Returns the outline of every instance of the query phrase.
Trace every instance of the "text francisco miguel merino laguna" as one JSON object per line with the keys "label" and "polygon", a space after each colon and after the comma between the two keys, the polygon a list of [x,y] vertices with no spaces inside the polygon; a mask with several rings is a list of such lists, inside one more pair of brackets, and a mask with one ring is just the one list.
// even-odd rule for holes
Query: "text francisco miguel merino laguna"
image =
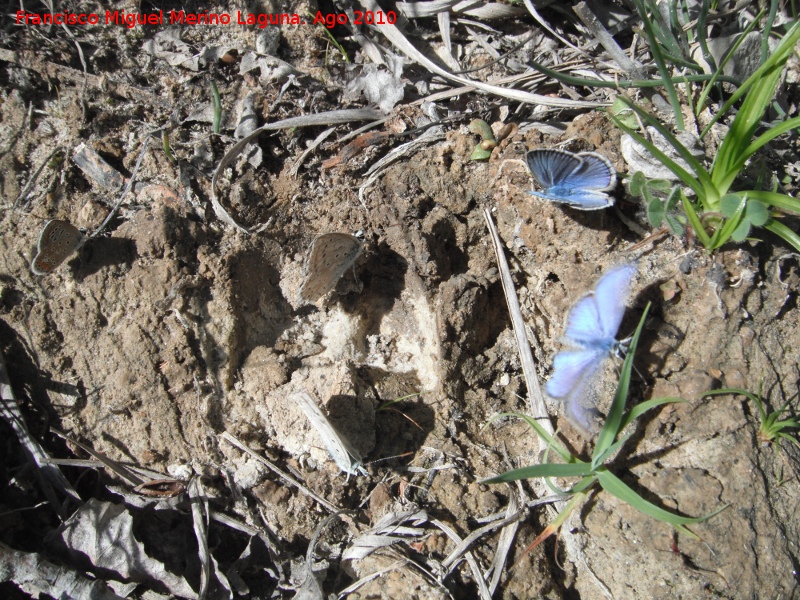
{"label": "text francisco miguel merino laguna", "polygon": [[[65,12],[39,14],[21,10],[16,12],[16,24],[33,25],[90,25],[107,24],[122,25],[131,28],[141,25],[163,25],[165,22],[163,10],[151,13],[125,13],[125,11],[106,11],[104,17],[94,13],[77,13]],[[307,23],[298,14],[278,13],[273,14],[261,13],[243,13],[237,10],[234,21],[229,13],[187,13],[183,10],[179,11],[170,10],[167,15],[169,24],[204,25],[228,25],[232,23],[243,25],[256,25],[262,28],[272,25],[299,25]],[[318,11],[312,24],[325,23],[333,16],[334,22],[341,21],[341,17],[347,18],[346,15],[325,15]]]}

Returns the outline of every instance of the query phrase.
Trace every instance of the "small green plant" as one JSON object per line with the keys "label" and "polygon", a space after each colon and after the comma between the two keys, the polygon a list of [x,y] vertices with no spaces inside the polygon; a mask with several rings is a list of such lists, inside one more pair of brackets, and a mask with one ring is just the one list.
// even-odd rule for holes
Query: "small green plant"
{"label": "small green plant", "polygon": [[746,239],[753,227],[762,227],[776,234],[800,252],[800,236],[778,220],[782,212],[800,213],[800,201],[788,195],[762,189],[732,191],[733,185],[752,156],[766,144],[783,134],[800,127],[800,117],[782,121],[756,136],[764,116],[773,99],[785,65],[800,38],[800,23],[792,27],[772,54],[742,85],[721,108],[702,133],[702,138],[714,123],[730,111],[733,104],[744,98],[730,125],[729,131],[720,144],[711,168],[707,170],[676,137],[656,118],[627,98],[620,96],[620,100],[630,108],[644,124],[652,126],[666,139],[693,172],[688,171],[674,161],[636,130],[611,113],[610,117],[617,126],[631,136],[676,175],[682,184],[694,193],[696,200],[690,200],[682,188],[678,189],[679,196],[686,219],[705,248],[715,250],[730,240],[739,241]]}
{"label": "small green plant", "polygon": [[385,410],[389,410],[393,405],[414,397],[420,396],[422,392],[416,392],[395,399],[387,402],[379,406],[376,412]]}
{"label": "small green plant", "polygon": [[[648,180],[642,172],[638,171],[632,175],[629,186],[630,193],[635,196],[641,196],[646,209],[649,222],[655,230],[665,224],[672,234],[679,237],[684,234],[686,221],[685,217],[678,213],[677,207],[680,199],[679,188],[668,181],[663,179],[654,179]],[[661,197],[668,193],[665,199]]]}
{"label": "small green plant", "polygon": [[[573,455],[530,416],[513,413],[506,413],[493,417],[492,421],[505,416],[514,416],[524,419],[548,445],[548,457],[551,450],[561,459],[562,463],[544,463],[512,470],[482,482],[485,483],[499,483],[539,477],[544,478],[553,491],[571,496],[570,501],[528,548],[531,549],[556,532],[574,509],[587,499],[596,483],[604,490],[643,513],[665,523],[672,525],[676,530],[698,540],[698,536],[685,526],[704,521],[723,510],[724,506],[708,515],[700,517],[684,517],[665,510],[644,499],[612,472],[609,466],[610,460],[634,432],[621,435],[622,431],[631,423],[649,410],[668,403],[685,402],[678,398],[657,398],[638,404],[626,411],[625,406],[630,385],[634,354],[649,308],[648,304],[630,344],[629,350],[622,367],[618,387],[604,424],[597,438],[591,460],[585,461]],[[566,491],[557,489],[549,480],[554,477],[580,479]]]}
{"label": "small green plant", "polygon": [[800,430],[800,422],[794,418],[779,420],[782,415],[788,412],[789,405],[795,397],[791,398],[777,410],[767,413],[760,389],[757,395],[746,390],[737,388],[724,388],[707,392],[708,396],[733,394],[731,395],[743,395],[754,403],[758,411],[760,419],[759,436],[765,443],[775,445],[776,449],[780,449],[781,440],[785,440],[800,447],[800,441],[797,435],[797,431],[790,433],[788,429]]}
{"label": "small green plant", "polygon": [[497,142],[490,126],[484,121],[480,119],[475,119],[470,123],[468,128],[470,132],[481,136],[481,142],[475,146],[469,160],[477,161],[486,160],[490,158],[493,148],[497,146]]}

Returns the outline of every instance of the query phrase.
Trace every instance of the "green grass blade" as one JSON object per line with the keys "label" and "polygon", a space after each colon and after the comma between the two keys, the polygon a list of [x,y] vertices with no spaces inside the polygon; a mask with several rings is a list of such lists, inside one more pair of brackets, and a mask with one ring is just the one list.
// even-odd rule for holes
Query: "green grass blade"
{"label": "green grass blade", "polygon": [[[729,50],[718,68],[713,68],[713,77],[705,87],[701,93],[697,103],[697,114],[704,108],[708,94],[712,88],[721,78],[722,73],[726,64],[734,57],[736,51],[745,40],[746,36],[757,26],[759,21],[765,12],[761,10],[742,32],[734,44]],[[704,32],[700,36],[700,46],[703,52],[704,59],[712,66],[714,63],[705,43],[705,32],[704,25],[705,17],[707,13],[701,9],[701,13],[702,19],[698,16],[698,31]],[[707,3],[703,2],[703,8],[707,11]]]}
{"label": "green grass blade", "polygon": [[596,483],[597,479],[593,474],[592,476],[586,477],[571,487],[569,491],[572,494],[580,494]]}
{"label": "green grass blade", "polygon": [[742,193],[746,193],[748,197],[760,201],[767,205],[783,210],[800,214],[800,199],[795,198],[787,195],[769,191],[761,190],[750,190]]}
{"label": "green grass blade", "polygon": [[521,413],[511,412],[505,412],[494,415],[489,419],[484,427],[501,418],[512,417],[523,419],[528,425],[536,431],[537,435],[546,442],[548,449],[556,452],[564,462],[570,463],[575,461],[575,458],[545,429],[532,417]]}
{"label": "green grass blade", "polygon": [[757,396],[751,392],[747,390],[740,388],[718,388],[720,389],[710,390],[704,393],[703,397],[709,396],[724,395],[743,395],[747,397],[752,401],[756,402],[756,403],[760,402]]}
{"label": "green grass blade", "polygon": [[711,239],[705,231],[695,209],[686,197],[684,193],[681,192],[681,201],[688,220],[698,238],[706,249],[711,249]]}
{"label": "green grass blade", "polygon": [[741,97],[748,93],[753,86],[759,83],[767,72],[775,68],[776,65],[785,63],[793,51],[795,45],[800,38],[800,23],[796,23],[785,36],[774,52],[767,61],[748,78],[725,103],[722,108],[718,111],[701,133],[699,138],[703,139],[712,126],[725,115],[726,115],[733,105],[737,103]]}
{"label": "green grass blade", "polygon": [[[576,76],[551,69],[529,58],[526,63],[530,67],[546,76],[568,85],[581,86],[592,88],[634,89],[639,88],[645,89],[663,87],[686,81],[693,83],[710,81],[713,76],[709,74],[700,74],[681,76],[677,78],[640,80],[623,80],[617,79],[609,81]],[[738,79],[728,76],[719,76],[717,81],[729,83],[737,87],[742,84]]]}
{"label": "green grass blade", "polygon": [[[740,224],[746,208],[746,196],[742,196],[740,201],[735,211],[730,217],[726,219],[722,227],[717,228],[711,239],[711,245],[710,249],[716,249],[722,246],[730,239],[734,232]],[[726,195],[723,199],[727,197]]]}
{"label": "green grass blade", "polygon": [[641,332],[650,308],[650,303],[648,303],[640,320],[637,328],[631,340],[628,352],[622,367],[618,386],[608,414],[603,427],[598,435],[593,453],[593,464],[597,464],[597,458],[605,454],[606,450],[611,446],[619,434],[629,390],[634,356]]}
{"label": "green grass blade", "polygon": [[741,153],[745,160],[751,156],[762,147],[774,139],[787,132],[800,128],[800,117],[795,117],[772,127],[767,131],[758,137],[748,146]]}
{"label": "green grass blade", "polygon": [[560,477],[564,478],[573,477],[587,477],[593,475],[591,464],[580,462],[571,464],[557,464],[551,463],[527,466],[511,470],[497,476],[487,479],[481,481],[482,484],[509,482],[523,479],[553,477]]}
{"label": "green grass blade", "polygon": [[638,115],[641,120],[656,129],[668,142],[695,173],[690,173],[679,166],[640,134],[622,125],[621,129],[633,137],[649,150],[660,161],[678,176],[684,184],[692,189],[699,196],[705,195],[705,190],[712,186],[712,179],[703,166],[679,140],[657,119],[627,98],[619,96],[620,100],[629,106]]}
{"label": "green grass blade", "polygon": [[419,396],[422,394],[419,392],[410,394],[388,401],[377,408],[376,412],[386,410],[395,404],[402,402],[413,397]]}
{"label": "green grass blade", "polygon": [[705,191],[695,175],[685,170],[640,134],[627,126],[614,116],[609,114],[610,118],[617,127],[629,135],[640,144],[646,148],[653,156],[679,177],[683,184],[692,189],[699,196],[705,196]]}
{"label": "green grass blade", "polygon": [[744,166],[746,160],[743,150],[749,147],[750,142],[759,126],[763,116],[773,99],[776,88],[782,75],[783,66],[782,64],[765,71],[761,79],[750,90],[732,122],[729,130],[719,146],[712,171],[712,180],[716,188],[723,194],[729,189]]}
{"label": "green grass blade", "polygon": [[661,46],[656,39],[654,25],[647,15],[647,11],[642,0],[633,0],[636,6],[643,23],[644,34],[648,42],[650,51],[659,73],[664,81],[668,82],[665,87],[670,103],[672,107],[675,120],[676,128],[681,131],[686,130],[680,103],[675,86],[672,82],[669,69],[668,69],[661,51]]}
{"label": "green grass blade", "polygon": [[800,253],[800,236],[795,232],[776,220],[772,219],[764,225],[764,228],[774,233],[783,239],[788,243],[793,246],[796,251]]}
{"label": "green grass blade", "polygon": [[623,429],[632,422],[651,409],[656,408],[665,404],[674,403],[686,403],[685,399],[674,397],[663,397],[649,400],[638,404],[633,407],[626,413],[621,426]]}
{"label": "green grass blade", "polygon": [[728,507],[725,505],[709,514],[699,517],[684,517],[665,510],[644,499],[620,479],[603,467],[597,470],[597,478],[602,488],[609,493],[643,513],[658,520],[671,525],[679,531],[697,540],[701,539],[685,527],[685,525],[700,523],[707,520]]}
{"label": "green grass blade", "polygon": [[593,469],[595,469],[605,463],[631,436],[633,432],[629,432],[612,444],[601,453],[593,457],[591,464]]}

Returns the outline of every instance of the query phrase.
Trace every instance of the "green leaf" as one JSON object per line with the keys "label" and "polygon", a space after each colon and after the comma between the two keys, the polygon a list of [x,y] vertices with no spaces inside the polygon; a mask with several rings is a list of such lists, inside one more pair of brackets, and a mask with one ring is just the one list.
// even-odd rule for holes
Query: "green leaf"
{"label": "green leaf", "polygon": [[[626,104],[618,99],[617,97],[611,107],[611,113],[627,126],[631,128],[635,128],[639,125],[635,114]],[[638,192],[634,192],[635,195],[638,195]]]}
{"label": "green leaf", "polygon": [[704,198],[706,194],[706,189],[713,189],[711,175],[705,170],[703,166],[681,142],[658,120],[626,98],[621,96],[619,97],[636,112],[640,119],[650,125],[658,131],[684,160],[695,173],[690,173],[670,158],[647,139],[637,132],[626,127],[612,116],[611,118],[619,128],[632,137],[679,178],[685,185],[693,190],[700,198]]}
{"label": "green leaf", "polygon": [[673,186],[667,199],[665,203],[665,209],[667,212],[671,212],[675,210],[679,201],[680,197],[680,189],[678,185]]}
{"label": "green leaf", "polygon": [[640,196],[647,183],[645,175],[640,171],[636,171],[631,177],[629,186],[631,194],[635,196]]}
{"label": "green leaf", "polygon": [[593,456],[592,463],[592,468],[595,469],[603,464],[630,438],[633,433],[633,430],[623,436],[597,456]]}
{"label": "green leaf", "polygon": [[469,123],[468,130],[471,132],[481,136],[482,140],[495,141],[492,129],[483,119],[475,119]]}
{"label": "green leaf", "polygon": [[748,200],[744,215],[746,220],[750,222],[753,226],[760,227],[764,225],[769,220],[770,216],[769,209],[765,204],[752,198]]}
{"label": "green leaf", "polygon": [[772,140],[789,131],[800,128],[800,117],[796,117],[782,122],[772,127],[764,133],[756,138],[747,148],[742,151],[743,158],[747,159],[758,150]]}
{"label": "green leaf", "polygon": [[768,206],[771,206],[783,210],[800,214],[800,200],[787,195],[769,191],[761,190],[750,190],[744,193],[750,198],[759,200]]}
{"label": "green leaf", "polygon": [[[659,42],[656,35],[660,31],[649,17],[643,0],[633,0],[643,24],[643,32],[648,44],[652,58],[662,78],[668,83],[664,86],[672,108],[676,126],[681,132],[685,127],[680,101],[674,84],[671,79],[671,65],[667,65],[662,50],[672,48],[675,40],[670,40],[670,36],[664,35]],[[655,18],[660,18],[660,12],[654,11]]]}
{"label": "green leaf", "polygon": [[673,184],[669,181],[664,179],[653,179],[648,182],[648,186],[652,191],[661,192],[666,192],[670,189]]}
{"label": "green leaf", "polygon": [[720,201],[720,210],[725,217],[729,219],[733,218],[742,206],[744,203],[744,198],[736,194],[725,194]]}
{"label": "green leaf", "polygon": [[546,442],[548,450],[553,450],[559,455],[564,462],[571,463],[577,461],[552,435],[538,423],[536,419],[525,414],[512,412],[505,412],[494,415],[489,419],[484,427],[501,418],[510,417],[514,417],[522,419],[532,428],[536,431],[537,435]]}
{"label": "green leaf", "polygon": [[750,232],[751,228],[751,224],[745,217],[733,231],[730,236],[730,239],[738,243],[739,243],[745,240]]}
{"label": "green leaf", "polygon": [[486,150],[482,148],[481,144],[475,145],[475,147],[469,159],[473,161],[477,161],[488,160],[490,157],[492,152],[490,150]]}
{"label": "green leaf", "polygon": [[652,198],[647,205],[647,217],[652,227],[656,228],[660,227],[665,216],[666,211],[663,202],[658,198]]}
{"label": "green leaf", "polygon": [[758,68],[732,95],[706,126],[700,134],[700,139],[704,138],[713,125],[730,111],[731,107],[738,102],[741,97],[750,92],[751,88],[762,81],[768,71],[772,70],[779,63],[785,63],[791,54],[795,45],[800,37],[800,23],[796,23],[783,38],[778,46],[767,61]]}
{"label": "green leaf", "polygon": [[[724,222],[722,226],[717,229],[712,237],[710,249],[715,249],[720,247],[726,243],[732,236],[734,232],[738,230],[744,221],[743,216],[747,199],[746,197],[740,197],[738,207],[731,217]],[[749,232],[749,223],[747,226]]]}
{"label": "green leaf", "polygon": [[683,236],[685,232],[685,228],[683,226],[674,216],[667,214],[665,217],[666,222],[672,234],[679,237]]}
{"label": "green leaf", "polygon": [[[728,190],[750,156],[745,153],[750,151],[751,141],[767,109],[772,102],[786,62],[793,52],[795,43],[800,39],[800,24],[795,24],[783,39],[769,59],[753,74],[733,96],[740,96],[742,91],[746,89],[746,95],[726,135],[719,146],[712,171],[712,180],[716,189],[723,193]],[[721,112],[729,109],[730,105],[726,103]]]}

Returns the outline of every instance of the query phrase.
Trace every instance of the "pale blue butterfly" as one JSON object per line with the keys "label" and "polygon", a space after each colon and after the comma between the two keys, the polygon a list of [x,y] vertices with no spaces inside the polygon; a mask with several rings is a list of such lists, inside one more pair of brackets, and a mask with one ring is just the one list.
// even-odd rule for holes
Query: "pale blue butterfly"
{"label": "pale blue butterfly", "polygon": [[617,341],[616,336],[625,311],[625,302],[628,296],[631,282],[637,271],[636,264],[625,264],[607,271],[598,281],[594,290],[581,297],[572,307],[567,318],[564,339],[567,344],[580,349],[559,352],[553,359],[554,371],[546,386],[547,393],[552,397],[566,400],[568,413],[573,421],[590,430],[585,412],[581,404],[586,386],[607,356],[625,349],[625,343]]}
{"label": "pale blue butterfly", "polygon": [[595,210],[613,206],[614,199],[605,193],[616,186],[616,172],[608,159],[598,153],[586,152],[575,154],[564,150],[548,149],[529,150],[526,157],[529,168],[533,176],[544,189],[540,191],[529,191],[532,195],[558,203],[562,203],[579,210]]}

